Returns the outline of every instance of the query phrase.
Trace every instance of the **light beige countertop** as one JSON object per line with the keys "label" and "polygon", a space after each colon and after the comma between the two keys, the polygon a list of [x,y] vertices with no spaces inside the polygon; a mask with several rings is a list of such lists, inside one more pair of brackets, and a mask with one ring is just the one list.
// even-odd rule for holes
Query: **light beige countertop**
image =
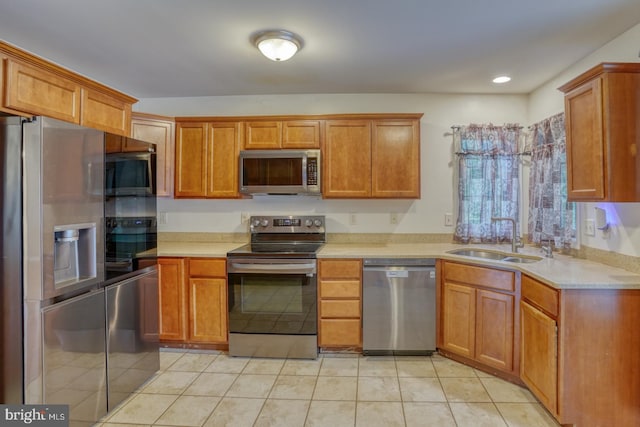
{"label": "light beige countertop", "polygon": [[245,244],[240,242],[158,242],[157,253],[159,257],[210,257],[215,258],[222,257],[226,257],[226,253]]}
{"label": "light beige countertop", "polygon": [[[640,289],[640,275],[622,269],[591,261],[554,253],[553,258],[544,258],[538,262],[523,264],[492,260],[449,254],[448,251],[461,248],[476,249],[482,248],[496,251],[511,252],[511,245],[464,245],[448,243],[408,243],[338,244],[328,243],[318,252],[318,258],[436,258],[519,271],[558,289]],[[169,257],[226,257],[226,253],[245,244],[240,242],[217,242],[213,243],[193,242],[158,242],[158,256]],[[543,256],[537,247],[526,246],[518,251],[523,255]]]}

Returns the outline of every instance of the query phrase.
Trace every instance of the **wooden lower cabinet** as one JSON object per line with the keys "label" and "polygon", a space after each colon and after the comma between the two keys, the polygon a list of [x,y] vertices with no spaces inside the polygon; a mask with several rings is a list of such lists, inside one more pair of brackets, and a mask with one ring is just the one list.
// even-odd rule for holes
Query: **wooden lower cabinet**
{"label": "wooden lower cabinet", "polygon": [[514,272],[445,261],[440,261],[441,280],[440,289],[440,307],[438,319],[438,347],[447,354],[462,357],[464,362],[473,362],[476,366],[486,368],[492,372],[499,372],[513,378],[517,378],[517,348],[513,345],[516,341],[516,325],[519,318],[515,310],[515,303],[517,296],[516,273]]}
{"label": "wooden lower cabinet", "polygon": [[161,342],[164,341],[185,342],[187,338],[187,296],[188,290],[186,286],[186,259],[182,258],[158,258],[159,280],[159,309],[160,313],[159,336]]}
{"label": "wooden lower cabinet", "polygon": [[227,294],[226,259],[189,259],[189,267],[189,342],[224,344],[228,342],[227,313]]}
{"label": "wooden lower cabinet", "polygon": [[523,381],[540,401],[562,425],[586,426],[640,426],[640,377],[638,371],[640,356],[640,335],[637,330],[640,320],[640,289],[555,289],[527,275],[522,275],[521,324],[521,362],[520,373]]}
{"label": "wooden lower cabinet", "polygon": [[160,319],[160,341],[171,344],[214,345],[220,344],[226,345],[228,341],[226,261],[222,258],[159,258]]}
{"label": "wooden lower cabinet", "polygon": [[362,259],[319,259],[318,264],[319,273],[318,286],[318,304],[319,330],[318,343],[320,347],[329,348],[362,348],[361,298],[362,292]]}
{"label": "wooden lower cabinet", "polygon": [[520,304],[521,326],[521,347],[520,376],[522,380],[548,410],[557,415],[557,328],[556,321],[545,313],[522,300]]}

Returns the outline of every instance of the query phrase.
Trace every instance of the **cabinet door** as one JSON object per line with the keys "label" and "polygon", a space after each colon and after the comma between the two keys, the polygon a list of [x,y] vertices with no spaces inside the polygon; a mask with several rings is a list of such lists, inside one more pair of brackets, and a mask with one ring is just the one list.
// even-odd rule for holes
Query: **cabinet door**
{"label": "cabinet door", "polygon": [[176,129],[175,170],[175,197],[183,197],[200,198],[205,197],[207,189],[207,143],[208,123],[177,123]]}
{"label": "cabinet door", "polygon": [[99,92],[89,89],[83,88],[81,92],[82,93],[81,116],[80,124],[89,127],[125,136],[129,136],[130,132],[131,116],[131,104]]}
{"label": "cabinet door", "polygon": [[109,133],[105,133],[105,153],[118,153],[122,152],[123,141],[124,137],[123,136]]}
{"label": "cabinet door", "polygon": [[227,343],[227,283],[225,278],[192,278],[189,280],[190,292],[189,339],[193,342],[206,343]]}
{"label": "cabinet door", "polygon": [[259,121],[255,122],[245,122],[245,134],[244,149],[277,149],[281,147],[282,135],[282,123],[279,121]]}
{"label": "cabinet door", "polygon": [[522,380],[552,414],[557,414],[558,379],[557,374],[557,351],[558,347],[556,322],[542,312],[522,300],[520,304],[521,324],[521,333],[520,376]]}
{"label": "cabinet door", "polygon": [[316,149],[320,147],[320,120],[293,120],[291,121],[284,121],[282,124],[282,148]]}
{"label": "cabinet door", "polygon": [[78,124],[80,123],[81,90],[80,85],[39,68],[34,67],[12,59],[6,59],[5,87],[6,92],[4,102],[5,107],[36,115],[42,115]]}
{"label": "cabinet door", "polygon": [[158,258],[159,280],[159,295],[160,317],[159,334],[160,340],[181,341],[185,341],[187,337],[187,322],[186,307],[187,291],[185,271],[185,260],[181,258]]}
{"label": "cabinet door", "polygon": [[325,137],[323,161],[323,198],[366,198],[371,196],[371,121],[349,120],[332,120],[325,123]]}
{"label": "cabinet door", "polygon": [[241,128],[240,123],[226,122],[210,124],[209,137],[207,166],[207,189],[206,196],[213,198],[234,198],[238,197],[238,160],[239,148],[241,140]]}
{"label": "cabinet door", "polygon": [[567,132],[566,137],[567,171],[567,190],[569,200],[601,200],[605,198],[605,177],[607,172],[605,166],[602,97],[602,78],[597,78],[573,90],[565,95],[565,124]]}
{"label": "cabinet door", "polygon": [[377,120],[372,122],[372,188],[371,193],[372,197],[387,198],[420,198],[420,146],[419,121]]}
{"label": "cabinet door", "polygon": [[[131,130],[133,138],[156,144],[156,180],[157,196],[162,197],[169,197],[173,195],[173,180],[174,136],[174,122],[168,118],[164,120],[142,116],[133,116],[131,123]],[[133,147],[128,146],[122,149],[126,151]]]}
{"label": "cabinet door", "polygon": [[475,358],[485,364],[508,372],[513,370],[514,360],[513,344],[514,340],[514,296],[485,290],[476,290],[476,349]]}
{"label": "cabinet door", "polygon": [[443,289],[443,301],[444,305],[443,309],[443,347],[446,349],[466,357],[473,358],[475,354],[475,342],[476,292],[474,288],[466,286],[445,282]]}

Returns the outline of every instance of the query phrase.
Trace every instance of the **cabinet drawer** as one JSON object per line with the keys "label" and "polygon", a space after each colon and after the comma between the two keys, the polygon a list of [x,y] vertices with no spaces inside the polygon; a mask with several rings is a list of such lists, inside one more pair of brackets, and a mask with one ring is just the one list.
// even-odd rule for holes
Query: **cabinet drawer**
{"label": "cabinet drawer", "polygon": [[319,293],[320,298],[360,298],[361,292],[361,285],[359,280],[334,280],[324,281],[324,280],[320,282]]}
{"label": "cabinet drawer", "polygon": [[360,302],[359,300],[322,300],[320,303],[320,318],[361,318]]}
{"label": "cabinet drawer", "polygon": [[319,260],[319,275],[321,279],[334,278],[342,279],[343,278],[355,278],[360,279],[362,272],[362,264],[360,259],[343,259],[339,260]]}
{"label": "cabinet drawer", "polygon": [[476,285],[506,291],[513,292],[515,288],[515,273],[513,272],[456,263],[445,262],[444,275],[445,280]]}
{"label": "cabinet drawer", "polygon": [[360,319],[324,319],[320,321],[319,336],[319,346],[361,346],[361,324]]}
{"label": "cabinet drawer", "polygon": [[523,274],[522,278],[521,293],[522,299],[525,299],[529,301],[553,316],[558,317],[558,292],[555,290]]}
{"label": "cabinet drawer", "polygon": [[212,277],[226,277],[226,259],[189,259],[189,276]]}

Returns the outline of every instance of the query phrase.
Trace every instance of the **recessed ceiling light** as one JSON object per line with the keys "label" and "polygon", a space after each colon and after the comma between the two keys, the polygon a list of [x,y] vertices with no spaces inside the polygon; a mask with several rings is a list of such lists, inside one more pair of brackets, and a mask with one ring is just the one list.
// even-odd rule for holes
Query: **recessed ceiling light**
{"label": "recessed ceiling light", "polygon": [[494,84],[495,83],[500,84],[509,82],[512,79],[508,76],[499,76],[497,77],[496,77],[492,80]]}

